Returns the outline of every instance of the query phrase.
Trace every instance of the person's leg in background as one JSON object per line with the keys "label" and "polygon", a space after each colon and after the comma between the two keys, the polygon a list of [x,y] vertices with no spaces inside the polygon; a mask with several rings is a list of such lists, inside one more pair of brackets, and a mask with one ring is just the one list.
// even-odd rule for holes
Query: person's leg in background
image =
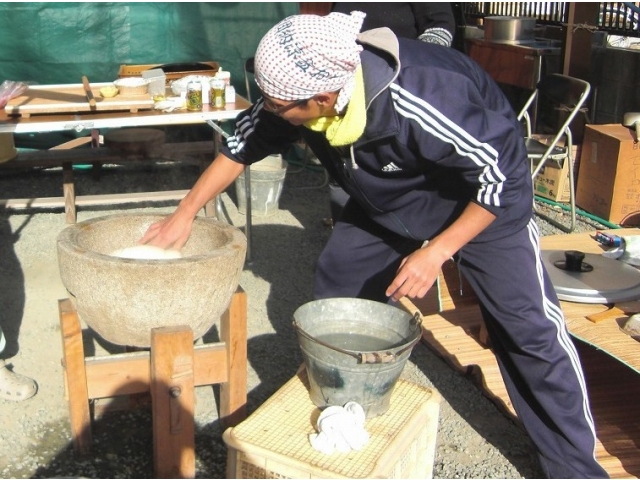
{"label": "person's leg in background", "polygon": [[[5,359],[0,358],[0,398],[15,401],[21,401],[33,397],[37,391],[37,383],[32,379],[16,373],[9,369]],[[0,327],[0,355],[6,346],[6,340]]]}

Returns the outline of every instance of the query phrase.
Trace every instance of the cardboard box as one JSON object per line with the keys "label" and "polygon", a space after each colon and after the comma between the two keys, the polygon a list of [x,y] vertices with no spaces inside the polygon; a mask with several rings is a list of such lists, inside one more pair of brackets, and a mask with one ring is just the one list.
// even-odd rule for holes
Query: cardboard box
{"label": "cardboard box", "polygon": [[588,125],[585,130],[576,195],[576,202],[579,207],[590,213],[613,223],[619,224],[628,216],[640,210],[640,144],[636,140],[634,131],[619,124],[608,124],[606,125]]}
{"label": "cardboard box", "polygon": [[570,185],[568,177],[568,162],[565,161],[559,162],[548,160],[537,175],[533,182],[534,194],[561,203],[565,203],[570,201]]}
{"label": "cardboard box", "polygon": [[[551,160],[548,160],[535,178],[533,184],[534,194],[560,203],[566,203],[570,202],[570,188],[568,163],[564,161],[560,162]],[[574,182],[577,177],[577,171],[579,164],[579,160],[581,153],[581,145],[572,145],[571,154],[571,158],[574,168]],[[540,142],[547,144],[552,139],[548,136],[540,137],[534,135]],[[558,145],[564,145],[562,139]]]}

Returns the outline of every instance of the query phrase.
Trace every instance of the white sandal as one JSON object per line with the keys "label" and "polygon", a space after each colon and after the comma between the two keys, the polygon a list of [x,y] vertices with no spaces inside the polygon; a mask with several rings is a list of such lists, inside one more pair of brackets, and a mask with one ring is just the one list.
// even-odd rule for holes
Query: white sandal
{"label": "white sandal", "polygon": [[16,373],[9,369],[4,360],[0,360],[0,398],[2,399],[16,401],[22,401],[32,397],[37,393],[37,384],[33,379]]}

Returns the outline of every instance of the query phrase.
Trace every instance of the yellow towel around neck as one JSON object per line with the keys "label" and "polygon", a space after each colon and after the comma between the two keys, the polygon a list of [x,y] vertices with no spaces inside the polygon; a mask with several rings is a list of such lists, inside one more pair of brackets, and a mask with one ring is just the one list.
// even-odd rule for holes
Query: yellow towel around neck
{"label": "yellow towel around neck", "polygon": [[345,116],[321,117],[305,123],[305,126],[311,130],[320,132],[324,131],[330,144],[335,147],[351,145],[361,136],[364,131],[366,124],[366,113],[363,75],[361,66],[359,66],[355,75],[355,88],[347,106]]}

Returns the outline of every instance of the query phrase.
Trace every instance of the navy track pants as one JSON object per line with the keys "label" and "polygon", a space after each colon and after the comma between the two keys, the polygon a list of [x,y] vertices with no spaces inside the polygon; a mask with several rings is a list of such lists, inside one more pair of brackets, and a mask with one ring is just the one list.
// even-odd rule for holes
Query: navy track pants
{"label": "navy track pants", "polygon": [[[537,448],[542,467],[549,478],[608,478],[607,472],[595,460],[595,429],[590,410],[584,378],[578,355],[567,330],[555,292],[540,258],[538,229],[532,219],[527,227],[503,239],[489,242],[473,242],[464,247],[457,255],[458,266],[480,300],[482,312],[503,377],[516,412]],[[348,206],[341,221],[337,222],[332,235],[318,261],[314,287],[315,298],[348,297],[388,302],[384,292],[393,279],[403,257],[421,247],[423,242],[404,238],[377,225],[358,210]]]}

